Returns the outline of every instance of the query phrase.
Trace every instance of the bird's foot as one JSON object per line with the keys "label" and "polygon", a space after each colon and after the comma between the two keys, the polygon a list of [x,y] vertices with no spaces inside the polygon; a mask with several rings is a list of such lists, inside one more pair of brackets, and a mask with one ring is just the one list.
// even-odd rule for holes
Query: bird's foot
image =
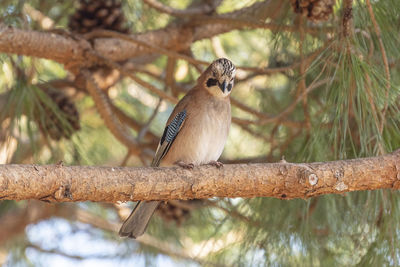
{"label": "bird's foot", "polygon": [[217,161],[212,161],[207,164],[210,165],[217,167],[218,168],[224,167],[223,166],[225,165],[221,162]]}
{"label": "bird's foot", "polygon": [[179,161],[175,163],[177,165],[185,169],[192,169],[194,168],[194,164],[192,163],[186,163],[182,161]]}

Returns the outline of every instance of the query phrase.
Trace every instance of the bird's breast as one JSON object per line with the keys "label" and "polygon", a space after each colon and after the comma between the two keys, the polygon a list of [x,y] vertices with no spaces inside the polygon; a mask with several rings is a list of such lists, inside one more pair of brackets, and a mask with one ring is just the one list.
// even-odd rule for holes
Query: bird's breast
{"label": "bird's breast", "polygon": [[227,120],[218,116],[212,116],[212,114],[208,114],[202,118],[201,117],[202,122],[200,124],[201,126],[195,134],[197,135],[196,140],[196,144],[197,143],[195,152],[196,156],[193,160],[195,161],[195,164],[205,164],[211,161],[215,161],[219,158],[223,151],[228,135],[230,124],[230,118]]}
{"label": "bird's breast", "polygon": [[229,103],[220,103],[217,105],[208,105],[198,110],[189,112],[186,120],[182,128],[170,149],[161,164],[165,166],[171,165],[179,161],[182,161],[186,163],[192,163],[196,165],[206,164],[212,161],[218,160],[223,151],[228,136],[231,120],[230,107]]}

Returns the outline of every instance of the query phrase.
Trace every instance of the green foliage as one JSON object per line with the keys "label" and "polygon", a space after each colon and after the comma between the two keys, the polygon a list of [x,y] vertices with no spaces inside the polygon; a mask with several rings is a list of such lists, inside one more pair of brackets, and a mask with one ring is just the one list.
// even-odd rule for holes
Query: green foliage
{"label": "green foliage", "polygon": [[[258,29],[236,30],[193,43],[190,49],[196,59],[211,61],[222,54],[215,47],[219,44],[224,52],[236,65],[287,69],[266,75],[238,70],[237,80],[231,97],[268,117],[276,117],[297,101],[292,110],[280,119],[267,123],[255,123],[247,128],[234,123],[223,155],[224,159],[256,159],[260,161],[279,161],[283,155],[290,162],[326,161],[379,155],[400,148],[399,73],[400,37],[397,33],[400,19],[400,0],[372,1],[374,13],[382,33],[381,38],[390,66],[390,82],[387,77],[379,40],[365,2],[354,1],[353,12],[354,34],[344,38],[341,33],[341,1],[337,1],[332,19],[317,25],[303,19],[305,34],[300,34],[299,17],[292,12],[288,5],[283,16],[273,23],[293,27],[293,31]],[[384,190],[371,192],[358,192],[341,195],[327,195],[307,200],[279,200],[271,198],[237,199],[212,199],[214,204],[192,210],[190,216],[180,227],[173,222],[165,223],[161,217],[155,216],[147,231],[151,236],[185,252],[190,252],[202,261],[231,266],[391,266],[399,264],[400,243],[398,222],[400,218],[400,197],[398,192]],[[127,148],[116,140],[97,113],[92,99],[85,93],[77,92],[72,96],[81,114],[81,129],[69,140],[51,141],[41,133],[37,121],[46,119],[46,109],[54,112],[65,129],[70,129],[68,122],[58,108],[38,86],[52,80],[68,78],[67,72],[59,64],[46,60],[4,55],[0,55],[0,94],[7,94],[7,101],[0,113],[1,143],[6,148],[15,139],[18,144],[7,162],[53,164],[61,160],[66,164],[99,165],[119,166],[127,155]],[[74,12],[74,1],[6,1],[0,2],[0,21],[21,28],[40,29],[40,25],[22,11],[26,2],[53,20],[57,28],[67,28],[69,16]],[[108,90],[108,94],[115,105],[139,123],[145,125],[151,117],[160,98],[126,78]],[[161,14],[140,1],[124,0],[123,9],[132,33],[145,32],[184,20]],[[117,239],[116,235],[103,231],[89,231],[94,239],[109,242],[110,247],[118,247],[123,252],[115,253],[115,259],[127,257],[133,252],[145,254],[144,263],[156,265],[162,248]],[[167,88],[164,83],[167,56],[162,56],[143,66],[148,73],[137,73],[138,77],[161,89]],[[179,86],[191,88],[200,73],[196,68],[183,60],[177,60],[175,81]],[[23,266],[35,265],[40,261],[30,262],[26,254],[26,243],[31,236],[8,245],[10,263]],[[83,202],[78,207],[108,221],[118,221],[117,209]],[[164,100],[148,130],[160,136],[166,120],[173,107]],[[255,1],[225,0],[217,12],[228,12],[250,5]],[[233,104],[232,115],[237,118],[258,122],[259,117]],[[13,202],[3,201],[0,205],[0,217],[19,206]],[[193,2],[165,0],[163,4],[182,9]],[[145,165],[138,157],[131,157],[126,164],[133,166]],[[304,72],[300,71],[300,61],[302,57],[310,59],[305,65]],[[303,81],[309,91],[306,97],[300,85]],[[33,150],[29,157],[22,156],[28,149]],[[78,227],[75,222],[70,222],[71,227]],[[181,260],[182,265],[189,264],[187,260]],[[168,255],[175,260],[178,256]]]}

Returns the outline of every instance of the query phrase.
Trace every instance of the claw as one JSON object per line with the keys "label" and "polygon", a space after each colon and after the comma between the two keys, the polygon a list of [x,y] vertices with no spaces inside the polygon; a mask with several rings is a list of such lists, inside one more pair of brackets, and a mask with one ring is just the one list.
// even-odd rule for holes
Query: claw
{"label": "claw", "polygon": [[175,163],[177,165],[185,169],[192,169],[194,168],[194,164],[192,163],[186,163],[182,161],[179,161]]}
{"label": "claw", "polygon": [[218,168],[224,167],[223,166],[225,165],[221,162],[217,161],[212,161],[207,164],[210,165],[217,167]]}

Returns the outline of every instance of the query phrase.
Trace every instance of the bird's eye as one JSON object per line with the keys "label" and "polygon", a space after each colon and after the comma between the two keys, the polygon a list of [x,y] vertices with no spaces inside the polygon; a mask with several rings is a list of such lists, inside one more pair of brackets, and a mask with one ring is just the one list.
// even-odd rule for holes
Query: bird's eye
{"label": "bird's eye", "polygon": [[232,89],[232,84],[230,83],[227,88],[227,89],[229,93]]}
{"label": "bird's eye", "polygon": [[207,87],[211,87],[217,85],[217,80],[212,78],[210,78],[208,79],[206,85],[207,83]]}

